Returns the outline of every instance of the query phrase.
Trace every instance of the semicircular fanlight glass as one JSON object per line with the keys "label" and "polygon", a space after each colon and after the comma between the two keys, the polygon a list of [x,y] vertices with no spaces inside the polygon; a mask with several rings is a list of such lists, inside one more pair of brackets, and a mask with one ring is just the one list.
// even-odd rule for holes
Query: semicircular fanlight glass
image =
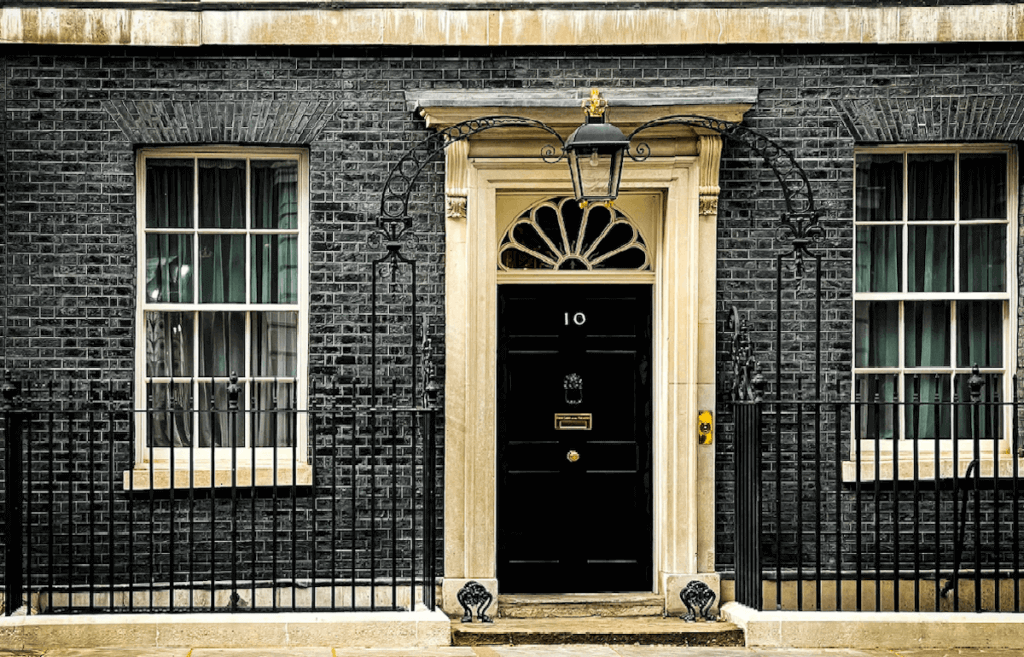
{"label": "semicircular fanlight glass", "polygon": [[593,204],[582,209],[572,197],[556,197],[534,205],[517,218],[502,237],[498,251],[498,268],[504,271],[537,269],[566,270],[624,269],[646,271],[652,269],[646,243],[634,224],[623,214],[613,207]]}

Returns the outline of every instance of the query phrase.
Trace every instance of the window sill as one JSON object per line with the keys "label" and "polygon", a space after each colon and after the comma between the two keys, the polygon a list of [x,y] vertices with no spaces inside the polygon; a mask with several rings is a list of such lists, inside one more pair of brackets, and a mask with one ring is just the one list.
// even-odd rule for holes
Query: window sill
{"label": "window sill", "polygon": [[282,464],[275,470],[271,465],[263,466],[257,465],[255,469],[244,467],[236,468],[233,472],[230,467],[215,466],[212,470],[198,465],[191,471],[186,467],[178,467],[173,470],[173,487],[172,482],[171,470],[168,464],[157,463],[155,468],[150,468],[148,463],[141,463],[134,468],[123,472],[124,491],[178,490],[238,487],[237,488],[297,486],[311,486],[313,482],[312,467],[308,464],[301,463],[294,466]]}
{"label": "window sill", "polygon": [[[965,477],[972,459],[960,457],[954,474],[954,459],[949,456],[940,456],[938,464],[938,474],[936,474],[936,464],[934,456],[922,454],[917,462],[915,475],[915,462],[911,459],[901,459],[896,462],[898,481],[927,481],[960,478]],[[882,455],[876,477],[874,455],[864,454],[860,466],[860,475],[858,480],[857,462],[847,461],[842,462],[842,478],[844,483],[871,483],[876,481],[891,482],[896,479],[891,455]],[[998,476],[995,472],[995,464],[992,454],[982,455],[979,477],[983,479],[1012,479],[1014,475],[1014,459],[1009,455],[1000,454],[998,465]],[[1024,458],[1018,458],[1016,466],[1018,477],[1024,477]]]}

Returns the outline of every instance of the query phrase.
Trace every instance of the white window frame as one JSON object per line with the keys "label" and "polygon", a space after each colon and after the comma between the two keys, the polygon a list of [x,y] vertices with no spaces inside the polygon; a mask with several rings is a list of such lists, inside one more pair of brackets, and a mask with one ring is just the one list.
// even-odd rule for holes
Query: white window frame
{"label": "white window frame", "polygon": [[[856,303],[863,301],[952,301],[951,320],[955,329],[956,317],[955,301],[998,300],[1003,302],[1003,361],[1001,367],[980,368],[981,373],[1001,374],[1003,378],[999,398],[1004,403],[1012,399],[1012,381],[1016,372],[1017,302],[1018,205],[1017,190],[1018,163],[1016,147],[1008,144],[944,144],[940,145],[895,145],[856,148],[855,155],[903,155],[903,180],[907,181],[907,156],[918,154],[956,154],[954,180],[954,226],[960,223],[960,180],[959,155],[1004,153],[1007,160],[1007,190],[1006,291],[1002,293],[959,292],[960,230],[954,230],[954,292],[858,292],[856,277],[856,248],[853,249],[853,288],[851,317],[856,317]],[[973,440],[960,437],[954,450],[953,439],[907,439],[906,416],[901,407],[899,414],[899,439],[856,438],[858,429],[854,426],[852,407],[850,416],[851,450],[850,461],[844,464],[844,480],[856,481],[859,451],[860,481],[922,478],[929,479],[964,475],[974,456]],[[950,366],[906,368],[904,303],[899,303],[898,365],[894,367],[857,367],[855,353],[851,361],[852,381],[851,400],[855,400],[857,376],[867,374],[898,375],[896,397],[898,401],[910,400],[911,392],[906,389],[906,373],[970,374],[970,368],[958,367],[955,331],[951,334]],[[924,226],[930,222],[908,220],[909,190],[904,183],[902,203],[902,217],[898,222],[858,221],[854,199],[853,239],[855,243],[858,226],[902,225],[900,290],[908,290],[909,225]],[[1012,469],[1012,413],[1003,413],[1002,439],[998,442],[999,476],[1010,476]],[[993,440],[984,440],[980,442],[981,475],[992,477],[996,459],[993,453]],[[892,406],[882,403],[883,412],[889,412]],[[1019,470],[1024,474],[1024,461],[1020,461]],[[937,473],[935,448],[939,449]],[[854,167],[854,190],[856,190],[856,167]],[[879,461],[879,472],[875,472],[875,460]],[[974,226],[984,222],[969,222]]]}
{"label": "white window frame", "polygon": [[[135,469],[124,473],[124,488],[138,490],[171,488],[284,485],[311,485],[312,469],[308,456],[307,405],[308,388],[309,224],[309,158],[307,149],[296,148],[212,146],[190,148],[176,147],[139,149],[136,159],[137,275],[136,288],[135,373],[136,409],[147,410],[147,382],[169,382],[170,377],[150,378],[146,372],[146,313],[155,311],[170,312],[192,312],[197,322],[199,311],[233,311],[246,313],[245,360],[249,369],[252,312],[297,312],[295,403],[296,417],[294,446],[290,447],[214,447],[194,445],[190,447],[150,447],[147,442],[147,412],[135,413]],[[246,294],[244,303],[201,303],[196,295],[190,303],[152,302],[146,298],[146,235],[157,231],[146,226],[146,161],[152,159],[237,159],[246,161],[246,227],[242,229],[218,229],[207,232],[219,234],[232,232],[245,235],[247,254],[251,248],[251,235],[281,233],[276,229],[252,229],[248,162],[259,160],[295,160],[298,166],[298,206],[297,231],[298,253],[297,300],[295,304],[254,303],[251,299],[251,275],[245,275]],[[239,410],[248,411],[251,396],[245,386],[239,397]],[[196,223],[191,230],[194,236],[193,253],[199,258],[198,238],[204,231]],[[195,186],[193,217],[198,218],[199,193]],[[245,422],[246,445],[251,442],[251,422]],[[198,417],[193,416],[194,435],[198,435]],[[195,370],[194,381],[209,381]],[[240,382],[253,383],[253,377],[246,379],[239,373]],[[194,358],[198,358],[199,341],[194,344]],[[227,377],[216,377],[213,381],[226,384]],[[198,287],[198,275],[194,275],[194,285]]]}

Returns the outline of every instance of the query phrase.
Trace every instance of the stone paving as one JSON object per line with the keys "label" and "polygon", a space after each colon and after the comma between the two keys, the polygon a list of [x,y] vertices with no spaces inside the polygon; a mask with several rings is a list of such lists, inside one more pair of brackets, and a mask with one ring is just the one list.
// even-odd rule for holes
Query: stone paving
{"label": "stone paving", "polygon": [[11,651],[0,649],[0,657],[1021,657],[1021,651],[998,649],[917,649],[883,650],[754,648],[727,648],[705,647],[567,645],[558,646],[494,646],[437,648],[376,649],[332,648],[243,648],[239,649],[169,648],[126,649],[108,648],[77,649],[63,648],[38,651]]}

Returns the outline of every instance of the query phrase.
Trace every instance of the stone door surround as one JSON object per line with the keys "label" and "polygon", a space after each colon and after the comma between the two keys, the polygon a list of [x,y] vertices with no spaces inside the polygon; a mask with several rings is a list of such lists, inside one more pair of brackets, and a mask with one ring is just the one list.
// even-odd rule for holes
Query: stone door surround
{"label": "stone door surround", "polygon": [[[654,577],[649,589],[663,595],[668,612],[683,610],[678,591],[693,579],[706,582],[719,594],[714,551],[714,446],[697,446],[697,411],[715,408],[715,352],[716,232],[720,135],[675,125],[646,132],[642,141],[651,146],[652,157],[640,163],[626,159],[622,190],[657,194],[661,200],[654,274],[654,439],[653,462]],[[571,190],[566,163],[545,164],[539,149],[552,138],[539,130],[498,128],[450,145],[446,152],[446,267],[445,500],[443,608],[451,615],[463,615],[456,594],[472,580],[496,597],[501,585],[496,578],[496,428],[498,239],[497,208],[502,194],[561,194]],[[410,93],[409,109],[420,112],[429,127],[440,129],[480,116],[515,115],[544,121],[566,138],[584,119],[579,105],[590,89],[553,91],[451,91]],[[697,115],[738,122],[756,100],[756,88],[603,89],[609,108],[608,120],[628,132],[652,119],[675,114]],[[549,282],[616,282],[616,275],[596,272],[550,272]]]}

